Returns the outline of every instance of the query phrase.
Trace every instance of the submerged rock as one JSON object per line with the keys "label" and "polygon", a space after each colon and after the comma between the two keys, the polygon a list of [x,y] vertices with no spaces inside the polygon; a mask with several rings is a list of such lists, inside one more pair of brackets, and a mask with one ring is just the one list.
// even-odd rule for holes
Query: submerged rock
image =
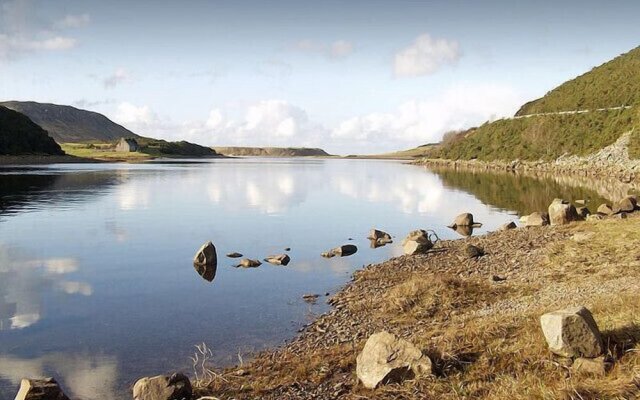
{"label": "submerged rock", "polygon": [[394,383],[432,373],[432,363],[428,356],[422,354],[420,350],[411,343],[385,331],[373,334],[369,337],[362,351],[357,357],[356,371],[358,378],[366,388],[373,389],[381,384]]}
{"label": "submerged rock", "polygon": [[380,247],[393,242],[391,235],[386,232],[376,229],[372,229],[369,234],[367,238],[371,241],[371,247],[374,248]]}
{"label": "submerged rock", "polygon": [[262,264],[260,261],[252,259],[245,258],[240,261],[239,266],[245,268],[254,268],[258,267]]}
{"label": "submerged rock", "polygon": [[23,379],[22,378],[20,388],[14,400],[70,400],[63,392],[61,388],[54,378],[50,378],[38,379]]}
{"label": "submerged rock", "polygon": [[188,377],[181,373],[176,373],[170,376],[161,375],[153,377],[146,377],[139,380],[134,384],[133,391],[133,400],[183,400],[192,398],[192,387]]}
{"label": "submerged rock", "polygon": [[462,236],[467,237],[472,236],[474,230],[474,226],[454,226],[456,227],[452,228],[455,232]]}
{"label": "submerged rock", "polygon": [[234,252],[226,254],[227,257],[232,258],[238,258],[243,257],[243,254],[237,252]]}
{"label": "submerged rock", "polygon": [[585,357],[592,358],[600,356],[603,352],[603,344],[601,335],[596,323],[590,311],[584,307],[575,307],[544,314],[540,319],[543,332],[551,351],[556,354],[565,357]]}
{"label": "submerged rock", "polygon": [[265,258],[264,261],[276,265],[281,265],[285,266],[289,264],[290,260],[290,257],[286,254],[280,254],[278,255],[271,255]]}
{"label": "submerged rock", "polygon": [[428,232],[424,230],[417,230],[410,232],[408,236],[404,239],[402,244],[404,253],[407,255],[423,254],[427,252],[434,247],[434,243],[431,239]]}
{"label": "submerged rock", "polygon": [[343,245],[339,247],[337,247],[327,252],[322,253],[321,255],[326,258],[331,258],[335,256],[343,257],[352,255],[356,253],[358,248],[354,245],[348,244],[347,245]]}
{"label": "submerged rock", "polygon": [[304,301],[312,303],[315,303],[319,296],[318,294],[304,294],[302,297]]}
{"label": "submerged rock", "polygon": [[571,222],[579,220],[579,217],[575,207],[567,201],[560,199],[554,199],[548,209],[549,221],[551,225],[562,225],[567,224]]}
{"label": "submerged rock", "polygon": [[217,266],[217,258],[216,249],[212,242],[209,241],[203,244],[194,257],[194,264],[203,265],[212,265]]}

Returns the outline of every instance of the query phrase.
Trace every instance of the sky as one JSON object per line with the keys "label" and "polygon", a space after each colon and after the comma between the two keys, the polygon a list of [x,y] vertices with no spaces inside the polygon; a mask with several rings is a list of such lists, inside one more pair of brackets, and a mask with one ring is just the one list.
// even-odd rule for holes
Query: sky
{"label": "sky", "polygon": [[101,113],[138,134],[171,140],[187,140],[204,145],[289,146],[321,147],[335,154],[368,154],[409,148],[439,141],[445,132],[479,125],[486,121],[512,115],[524,102],[542,96],[555,86],[640,45],[640,1],[468,1],[346,0],[342,1],[238,0],[233,1],[175,0],[100,1],[96,0],[0,0],[0,99],[65,104]]}

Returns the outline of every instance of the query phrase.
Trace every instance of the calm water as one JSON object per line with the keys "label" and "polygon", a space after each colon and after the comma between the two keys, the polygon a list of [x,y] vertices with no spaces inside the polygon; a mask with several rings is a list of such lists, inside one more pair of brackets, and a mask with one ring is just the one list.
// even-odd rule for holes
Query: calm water
{"label": "calm water", "polygon": [[[181,369],[190,373],[194,345],[204,342],[213,349],[217,365],[235,363],[239,352],[245,355],[293,337],[302,324],[327,309],[323,298],[314,306],[300,299],[306,293],[336,292],[357,268],[401,254],[398,243],[408,231],[419,228],[435,229],[442,238],[456,238],[458,234],[445,227],[460,212],[469,211],[485,225],[474,233],[487,232],[523,213],[548,204],[555,197],[599,199],[597,194],[581,189],[568,189],[553,182],[484,174],[436,173],[396,162],[351,160],[300,160],[234,159],[202,163],[59,165],[41,168],[0,169],[0,399],[13,399],[21,377],[55,375],[70,394],[81,399],[126,398],[129,385],[138,377]],[[218,249],[219,265],[215,281],[207,282],[195,272],[191,260],[198,246],[211,239]],[[256,269],[236,269],[224,254],[235,250],[249,257],[261,259],[291,246],[291,263],[286,267],[264,264]],[[398,236],[395,244],[371,250],[365,237],[373,226]],[[323,259],[319,253],[345,243],[355,243],[360,251],[351,257]]]}

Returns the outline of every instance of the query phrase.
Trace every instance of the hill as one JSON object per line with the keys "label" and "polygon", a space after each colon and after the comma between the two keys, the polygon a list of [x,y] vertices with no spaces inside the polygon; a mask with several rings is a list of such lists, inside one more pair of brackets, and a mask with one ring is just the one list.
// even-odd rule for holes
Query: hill
{"label": "hill", "polygon": [[322,156],[331,156],[325,151],[318,148],[296,148],[266,147],[214,147],[213,149],[218,153],[229,156],[244,156],[267,157],[299,157]]}
{"label": "hill", "polygon": [[26,116],[16,111],[0,106],[0,155],[46,154],[49,155],[63,155],[64,153],[58,144],[50,137],[46,131],[32,121]]}
{"label": "hill", "polygon": [[98,142],[108,142],[115,141],[123,137],[140,138],[139,136],[101,114],[65,105],[58,105],[45,103],[9,101],[0,103],[1,105],[27,115],[31,120],[49,132],[50,136],[59,143]]}
{"label": "hill", "polygon": [[527,103],[520,108],[516,115],[520,115],[589,109],[590,110],[640,104],[640,46],[582,75],[561,85],[547,93],[544,97]]}
{"label": "hill", "polygon": [[447,140],[429,152],[428,157],[461,160],[479,159],[485,161],[503,160],[508,161],[517,159],[533,161],[552,161],[563,155],[587,156],[613,144],[624,134],[631,132],[628,148],[630,158],[640,158],[640,47],[561,85],[542,98],[523,105],[515,117],[486,123],[479,127],[462,132]]}

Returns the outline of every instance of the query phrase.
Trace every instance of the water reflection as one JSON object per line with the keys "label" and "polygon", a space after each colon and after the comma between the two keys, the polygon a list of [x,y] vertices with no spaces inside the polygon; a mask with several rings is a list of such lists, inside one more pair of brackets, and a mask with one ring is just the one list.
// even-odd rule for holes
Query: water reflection
{"label": "water reflection", "polygon": [[31,259],[17,249],[10,248],[0,243],[0,331],[26,328],[35,324],[42,318],[43,302],[43,296],[50,291],[72,295],[90,296],[93,292],[92,286],[87,283],[70,280],[66,278],[68,274],[75,272],[79,268],[76,258]]}
{"label": "water reflection", "polygon": [[81,354],[54,353],[35,358],[23,358],[12,356],[0,356],[0,380],[8,381],[12,386],[17,387],[23,377],[42,377],[51,376],[51,371],[56,371],[55,375],[65,392],[73,398],[88,399],[112,399],[123,398],[118,393],[117,388],[118,384],[117,361],[114,357],[103,356],[87,353]]}

